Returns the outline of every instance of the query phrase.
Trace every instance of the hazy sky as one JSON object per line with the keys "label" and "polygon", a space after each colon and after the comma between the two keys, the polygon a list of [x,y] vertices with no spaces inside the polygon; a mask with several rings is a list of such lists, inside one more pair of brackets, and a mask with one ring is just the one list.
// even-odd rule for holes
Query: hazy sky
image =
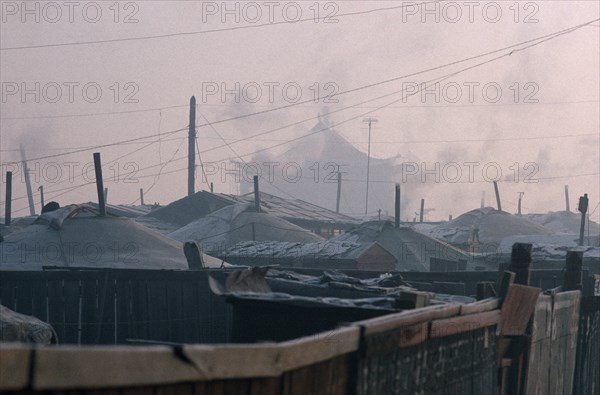
{"label": "hazy sky", "polygon": [[[44,185],[46,202],[53,198],[62,204],[96,201],[91,164],[93,152],[101,152],[109,203],[134,203],[144,187],[147,201],[165,204],[186,195],[188,102],[193,94],[197,99],[198,148],[217,192],[233,193],[229,159],[251,162],[255,151],[267,152],[277,164],[274,176],[281,177],[291,139],[301,138],[301,149],[318,151],[318,139],[311,148],[311,136],[302,138],[315,125],[318,113],[333,112],[329,117],[337,132],[365,153],[368,149],[365,116],[378,119],[372,130],[371,155],[378,158],[395,157],[418,164],[417,170],[405,175],[413,184],[426,168],[438,173],[427,175],[418,192],[436,209],[429,219],[443,219],[477,207],[484,189],[490,206],[494,188],[488,182],[500,168],[503,209],[515,213],[518,192],[524,192],[523,212],[564,210],[564,185],[569,184],[573,211],[578,197],[587,191],[593,211],[600,197],[599,22],[520,51],[525,45],[479,57],[484,54],[599,19],[598,1],[478,2],[377,2],[373,1],[221,2],[178,1],[22,2],[1,1],[2,16],[0,45],[2,94],[1,111],[2,215],[4,211],[5,170],[15,170],[13,216],[27,215],[27,200],[19,163],[19,144],[23,144],[31,161],[33,191]],[[48,158],[40,158],[136,138],[140,140]],[[391,204],[391,195],[373,197],[372,210]],[[234,120],[227,119],[281,107],[285,108]],[[198,173],[196,190],[208,188]],[[303,177],[313,177],[312,169],[302,168]],[[426,81],[427,94],[417,91]],[[364,173],[348,176],[362,181]],[[456,183],[456,170],[463,172]],[[339,96],[322,97],[347,91]],[[600,208],[593,215],[597,222]]]}

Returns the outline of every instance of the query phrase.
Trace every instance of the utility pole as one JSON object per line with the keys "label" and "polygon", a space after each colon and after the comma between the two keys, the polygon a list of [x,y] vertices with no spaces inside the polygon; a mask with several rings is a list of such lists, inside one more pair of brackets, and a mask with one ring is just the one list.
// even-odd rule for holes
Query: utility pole
{"label": "utility pole", "polygon": [[365,216],[367,215],[368,211],[368,203],[369,187],[370,165],[370,153],[371,133],[372,124],[377,122],[377,120],[373,118],[369,117],[369,118],[362,119],[364,123],[368,123],[369,130],[368,143],[368,155],[367,168],[366,191],[365,212]]}
{"label": "utility pole", "polygon": [[29,168],[28,170],[27,164],[24,146],[20,143],[20,152],[22,164],[22,169],[24,176],[25,181],[29,207],[30,215],[33,216],[35,215],[35,209],[32,190],[30,179]]}
{"label": "utility pole", "polygon": [[8,171],[6,174],[6,183],[5,214],[5,225],[7,226],[11,225],[12,193],[12,172]]}
{"label": "utility pole", "polygon": [[566,212],[569,213],[570,213],[569,195],[568,189],[568,185],[565,185],[564,188],[565,194]]}
{"label": "utility pole", "polygon": [[496,198],[497,203],[498,211],[502,211],[499,192],[498,186],[496,181],[493,182]]}
{"label": "utility pole", "polygon": [[40,196],[41,206],[40,213],[43,208],[45,204],[44,201],[44,195],[43,186],[41,186],[37,189],[40,191]]}
{"label": "utility pole", "polygon": [[255,211],[257,212],[261,212],[260,203],[259,181],[259,176],[255,176],[253,177],[254,187],[254,197]]}
{"label": "utility pole", "polygon": [[144,193],[143,188],[140,188],[140,202],[142,206],[146,205],[144,203]]}
{"label": "utility pole", "polygon": [[419,222],[422,223],[424,218],[424,205],[425,199],[421,199],[420,216]]}
{"label": "utility pole", "polygon": [[520,216],[522,215],[521,208],[522,197],[524,194],[524,192],[518,192],[519,196],[518,201],[518,215]]}
{"label": "utility pole", "polygon": [[190,100],[189,119],[188,149],[188,196],[195,194],[195,151],[196,131],[195,127],[196,119],[196,101],[195,96],[192,96]]}
{"label": "utility pole", "polygon": [[105,196],[104,192],[102,171],[101,162],[101,158],[100,153],[93,153],[96,182],[98,199],[100,216],[106,216],[106,207]]}
{"label": "utility pole", "polygon": [[400,210],[401,206],[400,195],[400,184],[396,182],[395,187],[395,227],[399,229],[400,221]]}
{"label": "utility pole", "polygon": [[341,192],[341,186],[342,178],[341,172],[338,171],[337,176],[337,189],[336,208],[336,213],[339,213],[340,206]]}
{"label": "utility pole", "polygon": [[580,197],[579,202],[578,211],[582,212],[581,213],[580,234],[579,241],[578,245],[581,246],[583,245],[584,234],[585,224],[586,213],[588,208],[588,203],[589,201],[587,192],[586,194],[585,192],[584,196]]}

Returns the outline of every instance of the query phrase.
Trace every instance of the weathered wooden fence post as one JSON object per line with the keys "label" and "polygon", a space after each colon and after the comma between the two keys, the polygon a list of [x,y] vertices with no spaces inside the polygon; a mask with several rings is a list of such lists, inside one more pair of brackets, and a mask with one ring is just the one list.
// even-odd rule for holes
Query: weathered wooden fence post
{"label": "weathered wooden fence post", "polygon": [[5,210],[5,225],[8,226],[11,224],[11,216],[12,194],[12,173],[13,172],[10,171],[6,172],[6,187]]}
{"label": "weathered wooden fence post", "polygon": [[101,158],[100,153],[93,153],[96,182],[99,208],[100,216],[106,216],[106,204],[103,183],[102,169],[101,162]]}
{"label": "weathered wooden fence post", "polygon": [[567,251],[566,261],[563,290],[565,291],[578,290],[582,290],[583,275],[582,271],[583,257],[583,251]]}
{"label": "weathered wooden fence post", "polygon": [[516,243],[512,245],[511,260],[508,270],[515,273],[515,284],[528,285],[530,284],[531,273],[530,268],[531,260],[532,244],[528,243]]}

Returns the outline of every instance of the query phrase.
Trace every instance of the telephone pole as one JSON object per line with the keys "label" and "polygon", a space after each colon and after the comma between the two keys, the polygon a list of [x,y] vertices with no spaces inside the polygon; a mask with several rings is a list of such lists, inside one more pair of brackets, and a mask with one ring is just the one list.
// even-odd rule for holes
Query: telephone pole
{"label": "telephone pole", "polygon": [[365,212],[365,216],[367,215],[368,211],[368,203],[369,187],[370,165],[370,152],[371,136],[371,132],[372,124],[378,122],[377,120],[371,117],[363,119],[363,123],[368,123],[369,130],[368,145],[368,151],[367,168],[366,191]]}
{"label": "telephone pole", "polygon": [[190,100],[189,119],[188,149],[188,196],[195,194],[195,151],[196,131],[195,127],[196,119],[196,101],[195,96],[192,96]]}
{"label": "telephone pole", "polygon": [[30,172],[27,166],[27,163],[24,146],[21,143],[20,147],[21,161],[22,165],[22,169],[24,176],[25,181],[28,200],[30,215],[33,216],[35,215],[35,207],[30,179]]}
{"label": "telephone pole", "polygon": [[519,196],[518,201],[518,215],[521,216],[522,214],[521,209],[521,205],[522,197],[524,194],[524,192],[518,192]]}

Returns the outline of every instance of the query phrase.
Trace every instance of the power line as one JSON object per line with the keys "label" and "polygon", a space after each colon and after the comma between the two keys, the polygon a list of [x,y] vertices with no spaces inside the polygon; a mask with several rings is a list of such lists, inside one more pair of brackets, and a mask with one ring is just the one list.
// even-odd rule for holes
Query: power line
{"label": "power line", "polygon": [[261,28],[268,26],[289,25],[305,22],[323,20],[334,17],[341,17],[363,15],[377,12],[395,10],[405,8],[408,6],[417,6],[440,2],[440,0],[430,1],[417,4],[412,3],[405,5],[389,7],[383,7],[375,9],[338,14],[330,16],[320,17],[303,18],[293,21],[289,21],[269,22],[260,24],[239,26],[199,31],[182,32],[157,35],[134,37],[112,39],[85,41],[63,43],[20,46],[0,48],[0,51],[8,51],[30,49],[56,47],[75,46],[112,43],[119,42],[132,41],[149,40],[182,36],[202,35],[230,31]]}
{"label": "power line", "polygon": [[[546,38],[551,38],[577,30],[600,20],[600,18],[549,34],[541,36],[502,48],[448,63],[423,70],[377,82],[336,93],[335,96],[339,96],[350,93],[393,82],[410,77],[426,73],[462,63],[501,52],[527,44],[545,39]],[[324,98],[318,97],[298,102],[272,108],[264,110],[224,119],[212,122],[212,124],[217,124],[247,118],[253,116],[260,115],[309,103],[323,99]],[[170,108],[183,107],[183,105],[145,110],[133,110],[128,112],[143,111],[155,111]],[[81,116],[90,116],[94,114],[84,114]],[[100,114],[115,114],[113,113],[97,113]],[[207,124],[197,125],[198,126],[208,126]],[[118,113],[128,113],[126,112],[115,112]],[[30,118],[22,118],[25,119],[32,119]]]}
{"label": "power line", "polygon": [[121,111],[102,112],[94,113],[73,114],[63,115],[55,115],[19,117],[1,117],[0,120],[20,120],[43,119],[73,118],[84,117],[88,117],[110,115],[128,114],[135,113],[139,113],[159,111],[170,109],[186,107],[190,105],[175,105],[163,107],[155,108]]}
{"label": "power line", "polygon": [[[93,146],[85,145],[87,146],[67,147],[59,147],[51,148],[53,147],[37,148],[39,149],[26,147],[28,152],[33,151],[64,151],[84,149],[94,149],[98,146]],[[137,141],[135,142],[122,143],[118,145],[140,145],[148,143],[147,141]],[[177,141],[181,138],[159,139],[155,142],[162,142]],[[2,149],[0,152],[19,152],[21,149]],[[147,138],[152,137],[152,135],[145,137]]]}
{"label": "power line", "polygon": [[[513,53],[522,51],[538,45],[557,37],[561,35],[567,34],[579,28],[584,25],[580,25],[569,30],[562,30],[551,37],[547,37],[541,41],[536,42],[527,46],[512,51],[496,57],[462,69],[452,73],[428,81],[418,90],[408,96],[416,95],[421,89],[426,88],[427,84],[434,81],[442,81],[453,76],[495,61],[508,56],[512,56]],[[284,142],[249,153],[240,156],[236,151],[232,149],[229,143],[224,144],[228,147],[236,154],[236,157],[241,159],[246,156],[253,155],[260,152],[268,150],[314,135],[323,131],[361,117],[363,117],[397,102],[405,98],[403,97],[369,111],[337,123],[299,137],[288,140]],[[405,90],[400,90],[400,91],[390,94],[382,96],[377,99],[403,92]],[[216,131],[213,125],[216,122],[210,123],[207,124]],[[243,138],[236,141],[233,143],[246,140],[249,138]],[[273,130],[259,134],[264,134],[272,132]],[[169,162],[176,161],[173,157]],[[330,113],[341,111],[341,110],[331,111]],[[157,166],[156,165],[145,168],[146,169]],[[279,130],[283,128],[278,128],[275,130]],[[210,151],[209,149],[202,152]],[[288,127],[292,124],[285,126]],[[220,136],[218,132],[216,134]]]}
{"label": "power line", "polygon": [[[459,70],[442,77],[429,80],[420,86],[418,90],[406,96],[414,95],[427,88],[427,84],[434,81],[440,82],[455,75],[460,74],[464,72],[487,64],[506,57],[512,56],[513,53],[520,52],[533,47],[560,36],[571,32],[582,27],[583,24],[568,31],[564,30],[551,37],[548,37],[542,40],[526,46],[498,56],[468,67]],[[287,141],[249,153],[242,155],[246,156],[252,155],[278,147],[304,138],[309,137],[331,128],[368,115],[372,114],[381,109],[389,106],[405,99],[404,97],[393,101],[366,112],[340,122],[328,126],[324,128]],[[403,92],[404,88],[402,90],[386,95],[379,97],[380,98],[397,94]]]}
{"label": "power line", "polygon": [[[536,42],[525,47],[517,49],[486,61],[467,67],[453,73],[448,74],[440,78],[433,79],[427,82],[439,80],[438,82],[471,69],[481,66],[511,55],[516,52],[519,52],[538,45],[564,34],[567,34],[586,25],[584,24],[556,33],[553,37],[543,36],[548,38],[538,42]],[[307,137],[311,136],[329,128],[343,124],[355,119],[372,113],[382,108],[384,108],[403,99],[401,98],[384,105],[376,108],[376,109],[359,115],[330,126],[326,128],[292,139],[288,140],[285,142],[250,153],[238,157],[246,156],[267,150]],[[29,160],[37,160],[64,155],[66,154],[61,154],[57,155],[52,155],[44,157],[31,159]],[[187,129],[186,127],[178,130],[164,133],[165,134],[173,134]],[[95,147],[93,148],[97,148],[115,145],[121,143],[118,142]],[[133,139],[123,141],[125,142],[136,141],[144,139],[149,137],[144,137]],[[93,149],[92,147],[87,149],[70,152],[73,153]],[[167,163],[174,161],[174,155]],[[159,165],[155,165],[144,168],[146,169],[158,166]],[[214,123],[209,123],[214,131]],[[410,95],[414,95],[420,91],[418,90]],[[403,91],[402,90],[392,94],[396,94]],[[381,97],[389,96],[389,94]],[[248,139],[246,138],[237,141]],[[16,161],[11,163],[17,163]],[[427,83],[425,83],[425,88]],[[351,106],[347,108],[353,107]],[[232,150],[232,152],[236,152]]]}
{"label": "power line", "polygon": [[[247,166],[247,164],[245,160],[240,156],[222,136],[216,129],[208,120],[202,113],[200,114],[210,126],[213,131],[220,137],[227,146],[236,156],[238,158]],[[290,197],[294,197],[289,194],[276,186],[271,181],[267,179],[267,183],[268,182],[276,189],[286,195]],[[264,178],[261,174],[257,174],[257,175],[260,179],[264,179]]]}
{"label": "power line", "polygon": [[[119,160],[125,157],[129,156],[146,148],[157,142],[155,141],[148,143],[144,146],[122,155],[105,163],[104,162],[104,167]],[[58,192],[73,189],[79,188],[79,187],[95,183],[95,181],[90,181],[75,187],[69,187],[57,190],[48,188],[46,189],[46,193],[51,192]],[[84,177],[83,173],[73,177],[65,179],[61,181],[54,183],[53,186],[56,186],[68,181],[72,182],[76,179]],[[18,197],[11,199],[14,201],[21,200],[27,198],[27,194],[23,196]],[[110,182],[111,178],[106,178],[107,182]],[[34,195],[38,194],[37,190]],[[51,199],[57,196],[49,198]]]}
{"label": "power line", "polygon": [[[560,135],[538,136],[500,138],[470,139],[436,140],[374,140],[370,142],[373,144],[427,144],[450,143],[485,142],[494,141],[510,141],[533,140],[558,139],[593,136],[598,137],[598,133],[583,133],[579,134],[568,134]],[[50,150],[92,150],[98,148],[97,146],[84,146],[80,147],[48,148]],[[266,141],[271,142],[276,141],[285,142],[289,139],[255,139],[251,137],[247,139],[254,141]],[[232,143],[238,142],[243,140],[237,139],[225,139],[221,137],[212,137],[206,136],[202,139],[211,139],[228,140]],[[178,141],[182,138],[173,138],[169,139],[160,139],[149,143]],[[203,151],[198,152],[204,153],[219,148],[226,147],[222,145]],[[141,142],[136,142],[124,143],[121,145],[136,144],[146,144],[150,142]],[[5,149],[0,152],[18,152],[20,149]],[[365,141],[345,140],[351,143],[358,144],[365,143]],[[0,166],[17,163],[17,161],[1,163]],[[28,159],[28,162],[34,160],[39,160],[39,158]],[[314,117],[307,120],[313,119],[318,117]]]}
{"label": "power line", "polygon": [[[111,143],[88,147],[75,150],[64,153],[48,155],[35,158],[28,159],[28,162],[58,157],[87,151],[119,145],[126,143],[143,140],[156,136],[155,133],[151,135],[145,136],[131,139],[123,140]],[[179,129],[159,134],[159,136],[164,135],[171,135],[186,130],[186,128]],[[13,164],[20,163],[20,161],[14,161],[10,162],[5,162],[5,164]],[[158,142],[159,140],[153,141]]]}
{"label": "power line", "polygon": [[[44,119],[99,116],[110,115],[128,114],[135,113],[161,111],[166,109],[181,108],[189,107],[189,103],[184,105],[178,105],[156,108],[124,111],[106,112],[78,114],[60,115],[25,116],[26,117],[0,117],[0,120],[23,120]],[[440,109],[472,108],[477,107],[487,108],[513,106],[528,106],[528,103],[500,103],[478,104],[471,104],[423,105],[390,106],[389,109],[429,108]],[[569,101],[543,102],[531,103],[537,106],[544,105],[579,104],[599,103],[599,100],[581,100],[579,101]],[[228,104],[217,104],[203,103],[202,106],[221,106],[228,107],[232,105]],[[253,107],[258,107],[277,108],[275,104],[271,105],[266,105],[252,104]],[[313,106],[306,106],[298,105],[299,108],[313,108]],[[359,108],[370,108],[366,106],[360,106]]]}

